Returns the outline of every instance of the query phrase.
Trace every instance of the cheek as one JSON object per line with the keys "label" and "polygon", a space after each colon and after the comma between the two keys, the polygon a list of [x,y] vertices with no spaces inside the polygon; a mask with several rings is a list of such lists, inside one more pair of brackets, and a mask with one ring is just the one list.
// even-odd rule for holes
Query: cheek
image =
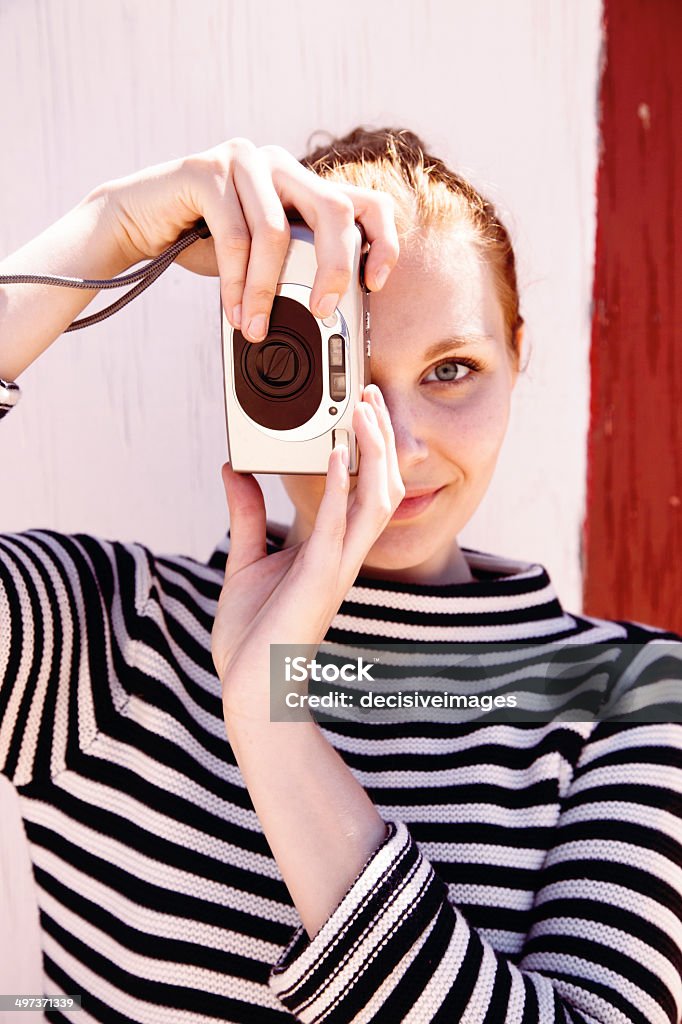
{"label": "cheek", "polygon": [[509,392],[497,387],[478,391],[465,402],[457,403],[448,413],[441,416],[436,428],[439,444],[467,473],[475,472],[478,466],[483,467],[496,459],[507,429],[510,409]]}

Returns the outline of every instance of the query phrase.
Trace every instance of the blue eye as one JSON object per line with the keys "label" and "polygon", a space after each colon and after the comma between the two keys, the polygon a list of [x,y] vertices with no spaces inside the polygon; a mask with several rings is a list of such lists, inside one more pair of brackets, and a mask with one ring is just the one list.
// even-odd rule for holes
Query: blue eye
{"label": "blue eye", "polygon": [[[472,375],[483,368],[477,361],[469,359],[463,360],[448,359],[441,362],[434,366],[424,380],[428,382],[434,382],[450,384],[458,384],[473,376]],[[469,372],[461,372],[463,367]]]}

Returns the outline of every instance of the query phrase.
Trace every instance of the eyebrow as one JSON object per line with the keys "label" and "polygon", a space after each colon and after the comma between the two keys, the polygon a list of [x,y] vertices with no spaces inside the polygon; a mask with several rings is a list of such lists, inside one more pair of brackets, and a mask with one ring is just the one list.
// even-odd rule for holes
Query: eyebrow
{"label": "eyebrow", "polygon": [[465,336],[454,336],[438,342],[428,348],[423,354],[423,358],[427,361],[436,358],[441,354],[471,345],[489,345],[495,343],[493,338],[487,335],[477,334],[470,334]]}

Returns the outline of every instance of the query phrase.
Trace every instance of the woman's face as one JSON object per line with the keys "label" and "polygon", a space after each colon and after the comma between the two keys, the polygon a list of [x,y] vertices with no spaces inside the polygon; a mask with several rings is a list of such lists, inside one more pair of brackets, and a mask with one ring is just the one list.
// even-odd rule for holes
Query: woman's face
{"label": "woman's face", "polygon": [[[470,239],[454,229],[427,236],[425,251],[403,252],[385,287],[371,297],[372,336],[371,379],[382,391],[394,428],[400,470],[407,497],[368,554],[362,573],[413,582],[466,582],[472,578],[455,539],[475,511],[487,489],[506,430],[516,374],[505,339],[504,317],[491,271],[481,259]],[[286,545],[299,542],[310,534],[325,485],[323,476],[288,475],[281,478],[297,512]],[[431,243],[438,239],[437,252]]]}

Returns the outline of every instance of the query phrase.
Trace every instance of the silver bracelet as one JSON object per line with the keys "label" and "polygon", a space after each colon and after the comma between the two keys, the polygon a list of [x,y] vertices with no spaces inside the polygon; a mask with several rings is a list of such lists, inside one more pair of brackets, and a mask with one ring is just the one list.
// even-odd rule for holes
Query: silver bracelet
{"label": "silver bracelet", "polygon": [[18,384],[0,378],[0,419],[4,416],[16,405],[19,400],[21,392]]}

